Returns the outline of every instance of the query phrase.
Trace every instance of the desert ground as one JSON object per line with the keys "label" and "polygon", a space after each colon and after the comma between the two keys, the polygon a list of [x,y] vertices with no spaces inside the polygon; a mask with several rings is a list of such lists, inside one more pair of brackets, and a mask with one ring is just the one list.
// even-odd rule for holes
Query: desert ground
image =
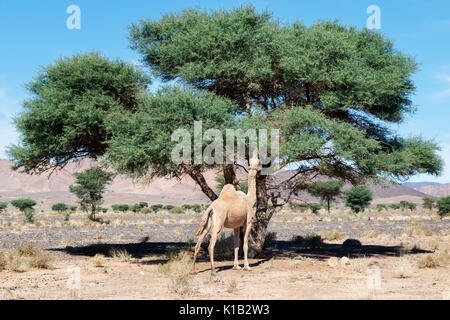
{"label": "desert ground", "polygon": [[[198,261],[196,275],[188,275],[194,237],[201,215],[197,213],[173,214],[162,212],[149,214],[131,213],[112,213],[100,215],[106,222],[102,224],[90,222],[83,213],[72,214],[68,222],[61,214],[37,213],[34,224],[26,224],[22,214],[0,215],[0,254],[3,258],[3,268],[0,260],[0,299],[440,299],[450,299],[449,252],[450,218],[440,219],[436,213],[422,210],[404,212],[400,210],[380,211],[370,210],[363,215],[353,216],[347,210],[337,209],[330,214],[323,212],[317,215],[287,210],[276,212],[270,223],[264,252],[256,256],[251,252],[251,271],[233,270],[231,230],[225,229],[216,248],[217,273],[211,273],[205,244]],[[342,245],[346,239],[358,239],[362,245]]]}

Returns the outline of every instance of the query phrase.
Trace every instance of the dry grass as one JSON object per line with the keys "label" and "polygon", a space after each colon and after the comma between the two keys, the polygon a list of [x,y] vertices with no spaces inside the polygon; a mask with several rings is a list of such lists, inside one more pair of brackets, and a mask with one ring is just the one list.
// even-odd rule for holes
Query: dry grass
{"label": "dry grass", "polygon": [[401,258],[398,262],[394,263],[393,268],[394,273],[394,277],[403,279],[404,278],[408,278],[411,276],[412,272],[412,266],[409,260]]}
{"label": "dry grass", "polygon": [[236,291],[237,291],[237,285],[238,283],[236,279],[232,279],[227,283],[227,287],[226,291],[229,293],[232,293]]}
{"label": "dry grass", "polygon": [[103,254],[97,253],[92,259],[94,263],[95,267],[103,267],[105,264],[105,256]]}
{"label": "dry grass", "polygon": [[30,243],[28,243],[17,248],[17,253],[22,257],[32,257],[35,255],[36,255],[38,249],[35,247]]}
{"label": "dry grass", "polygon": [[320,233],[320,235],[322,239],[330,241],[335,240],[339,240],[341,237],[338,231],[336,230],[328,230]]}
{"label": "dry grass", "polygon": [[5,270],[7,265],[7,261],[6,254],[2,251],[0,251],[0,271],[1,271]]}
{"label": "dry grass", "polygon": [[117,258],[124,262],[128,262],[132,260],[132,258],[131,254],[128,253],[126,249],[111,249],[109,253],[110,256],[114,258]]}
{"label": "dry grass", "polygon": [[436,253],[423,255],[419,258],[417,262],[419,268],[435,268],[439,266],[445,266],[448,264],[449,260],[449,255],[447,251],[446,251],[442,253]]}
{"label": "dry grass", "polygon": [[37,248],[34,255],[31,257],[28,263],[31,268],[46,269],[51,269],[52,267],[51,263],[52,259],[51,255],[47,252],[46,252],[41,248]]}
{"label": "dry grass", "polygon": [[192,279],[189,274],[191,266],[191,256],[190,252],[184,251],[178,251],[177,253],[175,250],[167,253],[169,260],[167,263],[158,265],[158,271],[162,274],[170,278],[169,290],[182,296],[192,295],[193,291],[193,283]]}

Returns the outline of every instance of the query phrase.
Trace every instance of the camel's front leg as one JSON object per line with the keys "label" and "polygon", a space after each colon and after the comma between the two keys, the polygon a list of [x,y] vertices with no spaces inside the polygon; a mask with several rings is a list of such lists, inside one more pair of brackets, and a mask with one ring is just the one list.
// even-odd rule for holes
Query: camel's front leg
{"label": "camel's front leg", "polygon": [[244,257],[244,270],[249,271],[251,270],[248,260],[248,241],[249,235],[252,225],[253,213],[253,209],[251,208],[249,213],[247,217],[247,221],[245,225],[244,226],[244,241],[243,245]]}
{"label": "camel's front leg", "polygon": [[236,270],[242,269],[241,268],[239,265],[238,257],[239,245],[240,232],[240,228],[239,227],[234,229],[234,265],[233,269]]}

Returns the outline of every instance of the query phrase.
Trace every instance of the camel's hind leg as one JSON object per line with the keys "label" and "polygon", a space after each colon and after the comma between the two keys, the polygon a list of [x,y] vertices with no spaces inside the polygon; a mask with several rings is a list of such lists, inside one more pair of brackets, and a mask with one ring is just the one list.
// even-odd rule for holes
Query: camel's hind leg
{"label": "camel's hind leg", "polygon": [[234,265],[233,269],[238,270],[242,268],[239,265],[238,257],[239,245],[240,232],[240,228],[239,227],[234,229]]}
{"label": "camel's hind leg", "polygon": [[208,224],[200,235],[196,245],[195,248],[194,254],[192,267],[190,273],[192,274],[196,274],[195,265],[197,257],[201,247],[201,245],[206,235],[207,235],[211,228],[211,226],[212,225]]}

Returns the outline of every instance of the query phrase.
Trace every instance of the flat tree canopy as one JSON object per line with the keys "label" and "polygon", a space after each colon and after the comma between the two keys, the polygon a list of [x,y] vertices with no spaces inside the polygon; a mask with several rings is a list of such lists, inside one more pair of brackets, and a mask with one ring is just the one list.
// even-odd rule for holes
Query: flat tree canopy
{"label": "flat tree canopy", "polygon": [[175,164],[169,158],[174,144],[169,137],[179,127],[192,130],[194,120],[203,120],[204,128],[217,128],[222,132],[227,128],[280,129],[280,156],[271,160],[281,166],[296,164],[294,173],[286,180],[273,185],[273,181],[259,172],[256,178],[257,200],[255,217],[250,239],[255,250],[261,250],[267,226],[277,206],[287,203],[292,194],[318,175],[358,184],[370,179],[401,180],[418,173],[440,174],[443,162],[437,155],[438,145],[418,137],[402,138],[390,129],[414,111],[410,98],[415,89],[411,78],[418,66],[412,57],[397,50],[392,41],[376,31],[345,26],[337,22],[323,21],[307,26],[299,22],[282,23],[267,12],[257,12],[253,7],[245,6],[230,10],[205,11],[191,9],[165,15],[156,20],[143,20],[129,27],[131,46],[142,55],[143,61],[154,75],[165,81],[175,80],[179,87],[165,88],[156,93],[141,95],[149,81],[143,73],[121,62],[105,60],[97,55],[84,55],[62,60],[43,70],[29,87],[33,97],[23,105],[26,110],[15,119],[17,129],[22,135],[21,145],[10,148],[10,156],[19,168],[32,172],[46,170],[50,161],[57,167],[82,156],[101,157],[119,172],[141,177],[150,176],[192,177],[212,201],[218,196],[206,181],[202,173],[209,168],[221,168],[226,182],[239,186],[235,172],[237,164],[224,166],[204,163],[195,165]]}

